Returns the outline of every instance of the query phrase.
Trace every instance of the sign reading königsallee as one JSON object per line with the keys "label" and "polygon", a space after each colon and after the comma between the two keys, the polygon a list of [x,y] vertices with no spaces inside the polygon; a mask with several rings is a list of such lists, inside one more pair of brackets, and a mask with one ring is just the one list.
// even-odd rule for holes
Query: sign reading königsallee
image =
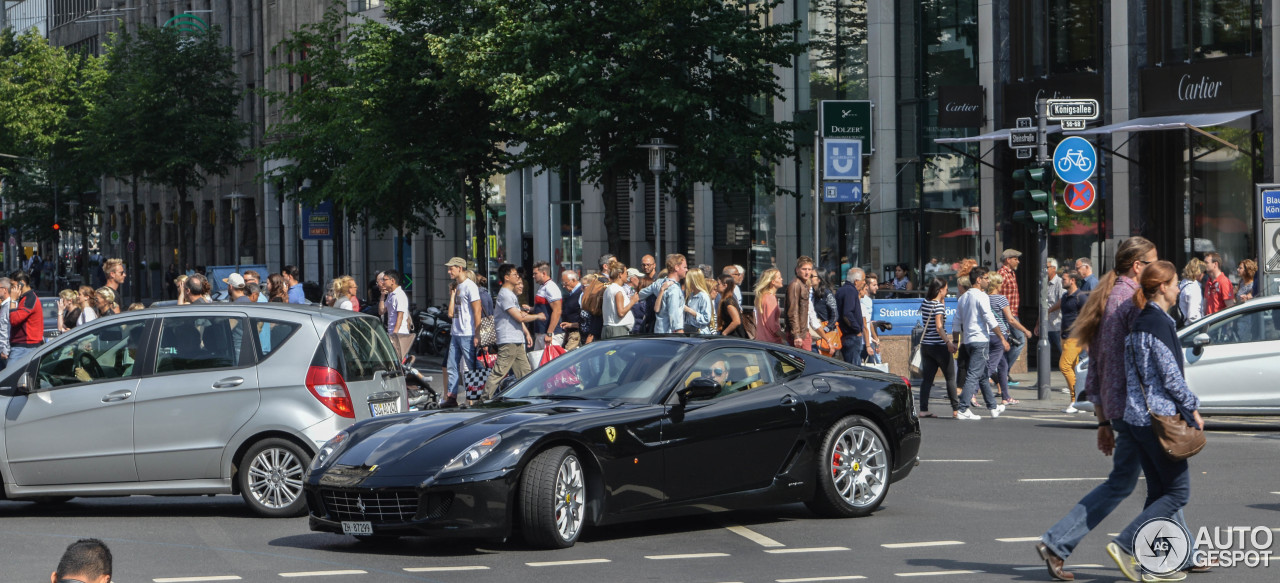
{"label": "sign reading k\u00f6nigsallee", "polygon": [[1148,116],[1235,111],[1262,108],[1269,85],[1261,83],[1263,67],[1261,56],[1248,58],[1217,59],[1176,66],[1147,68],[1141,71],[1141,116]]}

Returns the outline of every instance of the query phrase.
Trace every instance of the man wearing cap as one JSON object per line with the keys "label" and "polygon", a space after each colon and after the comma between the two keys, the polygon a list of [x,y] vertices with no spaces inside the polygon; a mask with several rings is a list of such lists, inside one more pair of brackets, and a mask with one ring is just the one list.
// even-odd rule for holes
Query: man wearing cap
{"label": "man wearing cap", "polygon": [[253,302],[245,293],[246,283],[243,277],[237,273],[233,273],[222,280],[228,287],[231,302]]}
{"label": "man wearing cap", "polygon": [[450,349],[446,363],[448,384],[446,390],[446,397],[442,407],[450,407],[458,405],[457,397],[462,384],[462,376],[460,372],[464,366],[469,368],[475,366],[474,358],[479,341],[479,328],[482,310],[479,289],[475,282],[467,276],[467,263],[462,257],[453,257],[445,264],[449,277],[457,283],[451,334]]}
{"label": "man wearing cap", "polygon": [[[1020,263],[1021,252],[1014,249],[1006,249],[1002,255],[1002,265],[998,272],[1003,280],[998,292],[1007,298],[1010,310],[1014,318],[1019,318],[1020,297],[1015,272]],[[1017,361],[1026,345],[1027,340],[1026,335],[1016,327],[1011,325],[1009,341],[1011,348],[1004,356],[1010,368]],[[1015,381],[1009,384],[1017,384]]]}

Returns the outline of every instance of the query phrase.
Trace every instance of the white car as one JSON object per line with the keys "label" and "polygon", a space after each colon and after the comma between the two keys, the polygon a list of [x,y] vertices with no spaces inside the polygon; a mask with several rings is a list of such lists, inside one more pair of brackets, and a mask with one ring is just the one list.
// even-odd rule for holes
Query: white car
{"label": "white car", "polygon": [[[1268,296],[1255,299],[1204,318],[1178,331],[1184,359],[1184,371],[1189,387],[1200,398],[1200,411],[1204,414],[1237,415],[1280,415],[1280,389],[1276,388],[1276,379],[1280,377],[1280,296]],[[1075,406],[1082,410],[1092,411],[1092,404],[1086,401]]]}

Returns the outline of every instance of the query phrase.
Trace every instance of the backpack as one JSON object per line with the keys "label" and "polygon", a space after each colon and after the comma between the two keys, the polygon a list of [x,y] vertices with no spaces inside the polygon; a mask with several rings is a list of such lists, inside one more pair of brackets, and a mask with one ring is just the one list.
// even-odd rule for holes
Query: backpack
{"label": "backpack", "polygon": [[603,298],[605,289],[608,287],[608,283],[598,280],[589,283],[582,293],[580,302],[581,308],[593,316],[599,317],[603,317]]}

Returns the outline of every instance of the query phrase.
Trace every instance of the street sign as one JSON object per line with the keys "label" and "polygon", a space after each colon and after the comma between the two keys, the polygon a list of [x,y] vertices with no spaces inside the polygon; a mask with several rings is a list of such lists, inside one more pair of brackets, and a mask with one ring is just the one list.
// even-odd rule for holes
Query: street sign
{"label": "street sign", "polygon": [[857,139],[826,139],[823,146],[824,153],[823,180],[862,180],[862,141]]}
{"label": "street sign", "polygon": [[1033,153],[1034,149],[1030,147],[1019,147],[1015,149],[1016,159],[1030,159],[1033,157]]}
{"label": "street sign", "polygon": [[1065,119],[1060,122],[1062,131],[1074,131],[1083,130],[1086,128],[1087,124],[1086,120],[1082,119]]}
{"label": "street sign", "polygon": [[861,182],[825,182],[823,185],[823,194],[822,201],[826,203],[858,203],[862,202],[863,195]]}
{"label": "street sign", "polygon": [[130,240],[127,245],[128,252],[132,252],[136,250],[136,242],[132,240]]}
{"label": "street sign", "polygon": [[1096,152],[1092,144],[1083,138],[1076,136],[1072,136],[1061,141],[1055,149],[1053,156],[1053,165],[1056,175],[1064,182],[1073,184],[1083,182],[1093,175],[1096,165]]}
{"label": "street sign", "polygon": [[872,101],[823,100],[820,104],[820,118],[819,123],[822,138],[846,138],[861,139],[865,147],[864,154],[868,153],[873,149],[872,136]]}
{"label": "street sign", "polygon": [[1265,220],[1273,220],[1280,219],[1280,190],[1262,190],[1262,218]]}
{"label": "street sign", "polygon": [[1087,180],[1082,182],[1074,184],[1067,184],[1064,188],[1063,196],[1065,204],[1069,210],[1079,213],[1084,212],[1090,209],[1097,199],[1096,189],[1090,181]]}
{"label": "street sign", "polygon": [[120,239],[119,232],[113,230],[110,234],[110,240],[112,244],[118,244]]}
{"label": "street sign", "polygon": [[1099,116],[1099,105],[1096,99],[1050,99],[1046,101],[1047,111],[1047,120],[1052,121],[1060,121],[1066,119],[1073,119],[1096,120]]}
{"label": "street sign", "polygon": [[1014,148],[1032,147],[1036,146],[1038,137],[1037,132],[1038,130],[1034,128],[1013,128],[1008,135],[1008,143],[1009,147]]}
{"label": "street sign", "polygon": [[1034,121],[1032,117],[1020,117],[1015,119],[1015,128],[1021,129],[1022,128],[1034,128]]}
{"label": "street sign", "polygon": [[17,247],[17,242],[15,237],[11,236],[10,236],[8,240],[8,244],[13,247]]}

